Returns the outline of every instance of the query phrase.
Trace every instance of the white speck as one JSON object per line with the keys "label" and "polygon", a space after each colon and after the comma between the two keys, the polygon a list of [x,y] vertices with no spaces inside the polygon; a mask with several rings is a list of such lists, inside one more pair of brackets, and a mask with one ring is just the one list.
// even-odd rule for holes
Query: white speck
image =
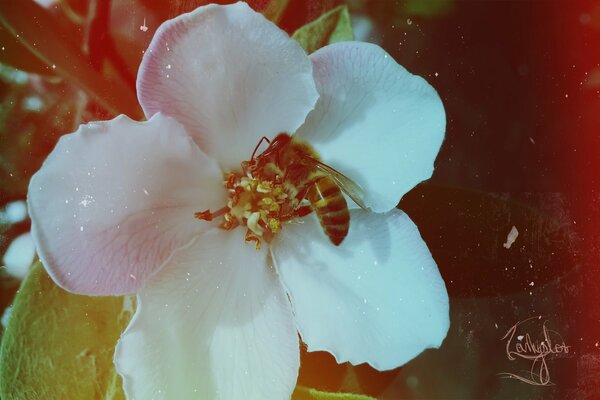
{"label": "white speck", "polygon": [[89,195],[85,195],[82,200],[79,204],[85,207],[86,207],[91,204],[94,203],[94,199],[93,197]]}
{"label": "white speck", "polygon": [[5,208],[4,215],[4,219],[10,224],[19,222],[24,221],[27,217],[27,209],[25,201],[13,201],[15,202],[8,203]]}
{"label": "white speck", "polygon": [[148,191],[144,188],[143,191],[145,195],[149,195]]}
{"label": "white speck", "polygon": [[16,278],[21,280],[25,278],[34,259],[35,255],[35,245],[30,233],[25,233],[16,237],[9,245],[2,259],[4,265],[8,274]]}
{"label": "white speck", "polygon": [[367,303],[368,302],[366,298],[364,298],[363,301],[366,305]]}
{"label": "white speck", "polygon": [[69,200],[67,199],[65,199],[65,204],[69,204]]}
{"label": "white speck", "polygon": [[570,96],[567,94],[565,94],[565,98],[568,98]]}
{"label": "white speck", "polygon": [[169,78],[171,76],[168,74],[166,74],[166,78]]}
{"label": "white speck", "polygon": [[171,69],[171,64],[168,64],[166,67],[166,69]]}
{"label": "white speck", "polygon": [[434,75],[437,77],[439,76],[439,75],[436,71]]}
{"label": "white speck", "polygon": [[132,274],[129,275],[130,277],[131,278],[134,280],[136,280],[136,277]]}
{"label": "white speck", "polygon": [[513,226],[507,236],[506,242],[502,245],[507,249],[511,249],[510,248],[517,238],[519,233],[516,227],[514,226]]}
{"label": "white speck", "polygon": [[518,337],[517,335],[517,339],[520,341],[525,337],[523,335],[519,335]]}
{"label": "white speck", "polygon": [[498,326],[496,322],[494,325],[497,330],[498,328]]}
{"label": "white speck", "polygon": [[412,21],[410,18],[406,20],[406,21],[408,25],[412,25]]}
{"label": "white speck", "polygon": [[143,24],[144,25],[140,26],[140,30],[144,32],[145,32],[149,29],[148,28],[146,25],[146,19],[144,18]]}
{"label": "white speck", "polygon": [[529,283],[530,284],[528,285],[533,287],[534,286],[534,282],[533,281]]}
{"label": "white speck", "polygon": [[30,97],[25,98],[22,105],[24,110],[29,111],[37,112],[41,111],[43,107],[43,103],[42,99],[38,96],[28,96]]}
{"label": "white speck", "polygon": [[80,231],[83,232],[84,228],[83,226],[80,226]]}
{"label": "white speck", "polygon": [[56,65],[54,63],[52,66],[53,69],[56,69]]}
{"label": "white speck", "polygon": [[1,325],[6,329],[8,325],[10,318],[12,314],[12,306],[10,306],[5,309],[0,321]]}
{"label": "white speck", "polygon": [[531,137],[529,137],[530,142],[533,144],[535,144],[535,142],[533,138]]}

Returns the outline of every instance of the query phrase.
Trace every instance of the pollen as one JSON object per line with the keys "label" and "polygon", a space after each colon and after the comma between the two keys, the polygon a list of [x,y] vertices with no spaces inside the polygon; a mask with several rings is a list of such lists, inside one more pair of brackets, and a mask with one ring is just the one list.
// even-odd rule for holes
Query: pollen
{"label": "pollen", "polygon": [[276,175],[271,175],[271,179],[267,179],[255,177],[247,171],[245,174],[237,173],[227,173],[224,177],[223,185],[229,194],[227,206],[213,213],[208,210],[195,213],[195,218],[206,221],[212,221],[219,216],[223,217],[219,227],[228,231],[239,226],[247,227],[245,241],[249,243],[254,242],[257,249],[261,249],[261,241],[270,242],[274,235],[282,229],[282,222],[290,220],[290,212],[294,211],[298,205],[289,189]]}

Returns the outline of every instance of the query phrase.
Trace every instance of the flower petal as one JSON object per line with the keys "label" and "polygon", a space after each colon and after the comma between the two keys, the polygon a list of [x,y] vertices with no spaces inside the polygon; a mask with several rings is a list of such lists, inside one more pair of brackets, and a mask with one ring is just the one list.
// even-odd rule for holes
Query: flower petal
{"label": "flower petal", "polygon": [[138,123],[122,116],[109,121],[82,125],[77,132],[62,137],[40,170],[34,176],[29,184],[28,204],[32,222],[32,232],[41,260],[54,280],[65,289],[81,294],[114,295],[134,292],[142,286],[146,277],[157,271],[176,249],[190,243],[192,236],[207,228],[206,222],[194,220],[194,211],[222,206],[226,201],[226,194],[222,186],[222,174],[217,165],[200,151],[179,123],[172,119],[159,114],[146,123]]}
{"label": "flower petal", "polygon": [[249,159],[260,138],[264,136],[271,138],[280,132],[293,132],[302,124],[318,98],[313,78],[311,62],[299,45],[278,28],[243,2],[227,6],[209,5],[170,20],[160,26],[143,58],[137,81],[138,97],[146,115],[150,116],[159,111],[174,117],[183,123],[202,149],[217,160],[225,170],[239,169],[240,162]]}
{"label": "flower petal", "polygon": [[124,389],[129,399],[223,399],[227,400],[248,399],[289,399],[295,385],[299,364],[299,343],[288,300],[274,270],[268,266],[267,251],[256,251],[253,244],[245,244],[243,229],[228,231],[214,229],[202,236],[190,247],[176,253],[169,264],[158,274],[148,281],[148,285],[138,294],[138,311],[118,343],[115,355],[115,366],[124,379]]}
{"label": "flower petal", "polygon": [[395,207],[403,195],[421,181],[429,178],[433,171],[433,163],[443,140],[445,128],[445,112],[438,94],[425,80],[408,72],[394,61],[384,50],[374,44],[355,42],[343,42],[326,46],[311,55],[316,83],[320,96],[318,103],[296,135],[312,144],[325,162],[345,174],[363,187],[367,195],[366,203],[374,212],[385,212]]}
{"label": "flower petal", "polygon": [[309,351],[325,350],[333,354],[339,363],[347,361],[356,364],[367,362],[378,370],[388,370],[406,363],[427,348],[439,347],[449,328],[449,308],[447,291],[435,263],[415,226],[405,213],[397,210],[384,214],[376,214],[352,209],[350,232],[339,247],[333,246],[322,232],[315,216],[310,217],[302,224],[286,226],[274,242],[272,252],[278,271],[291,299],[299,331]]}

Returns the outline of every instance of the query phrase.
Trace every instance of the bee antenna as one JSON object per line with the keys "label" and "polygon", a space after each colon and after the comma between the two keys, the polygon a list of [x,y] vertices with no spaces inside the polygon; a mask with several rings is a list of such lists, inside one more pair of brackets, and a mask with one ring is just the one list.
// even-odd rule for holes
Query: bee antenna
{"label": "bee antenna", "polygon": [[263,141],[266,141],[270,146],[271,142],[266,136],[263,136],[258,143],[255,148],[252,154],[250,161],[253,161],[255,157],[257,151]]}

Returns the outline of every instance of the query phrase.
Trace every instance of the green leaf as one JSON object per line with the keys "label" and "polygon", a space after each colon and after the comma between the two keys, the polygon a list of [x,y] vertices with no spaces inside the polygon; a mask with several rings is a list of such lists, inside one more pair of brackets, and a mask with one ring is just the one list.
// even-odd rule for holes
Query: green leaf
{"label": "green leaf", "polygon": [[71,294],[58,287],[47,274],[41,264],[37,263],[19,290],[14,302],[12,312],[7,329],[4,334],[0,351],[0,398],[15,400],[46,399],[98,399],[111,400],[124,399],[121,378],[115,372],[113,364],[113,351],[119,336],[131,317],[133,306],[127,297],[90,297]]}
{"label": "green leaf", "polygon": [[270,0],[268,5],[266,7],[262,12],[265,17],[274,23],[278,24],[283,14],[289,3],[289,0]]}
{"label": "green leaf", "polygon": [[327,12],[314,21],[307,24],[295,31],[292,38],[298,42],[305,50],[309,54],[329,44],[337,42],[354,40],[348,9],[345,5],[335,8]]}
{"label": "green leaf", "polygon": [[304,387],[302,386],[297,386],[292,396],[292,400],[375,400],[374,398],[367,396],[349,393],[336,393],[317,391],[319,390]]}
{"label": "green leaf", "polygon": [[454,0],[406,0],[404,3],[404,10],[407,15],[429,18],[442,16],[447,14],[454,8]]}

